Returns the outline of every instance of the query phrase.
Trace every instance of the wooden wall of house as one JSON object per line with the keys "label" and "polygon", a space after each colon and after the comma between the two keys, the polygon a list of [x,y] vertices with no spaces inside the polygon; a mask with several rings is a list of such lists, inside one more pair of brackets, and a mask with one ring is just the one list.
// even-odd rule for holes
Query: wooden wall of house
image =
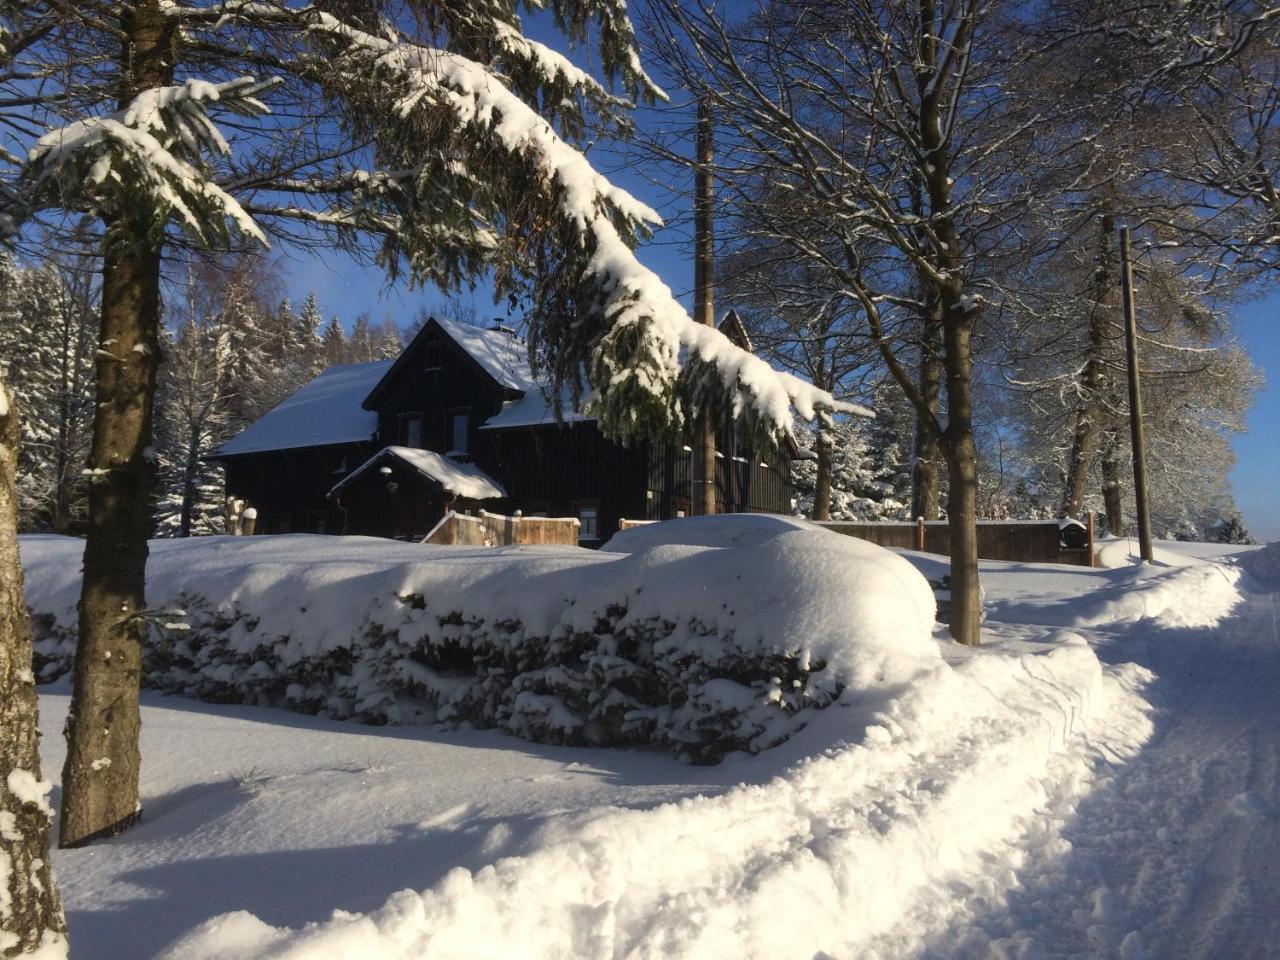
{"label": "wooden wall of house", "polygon": [[[406,444],[403,423],[409,417],[422,416],[422,435],[418,447],[445,453],[451,450],[452,415],[461,410],[469,412],[470,426],[469,450],[474,451],[481,441],[480,425],[500,411],[507,393],[480,369],[476,362],[444,336],[426,336],[407,350],[401,367],[375,400],[379,421],[379,446]],[[441,359],[440,367],[429,369],[425,363],[431,343],[437,344]]]}
{"label": "wooden wall of house", "polygon": [[550,516],[576,517],[581,507],[597,508],[597,540],[582,542],[590,547],[608,539],[616,530],[620,517],[640,515],[645,510],[646,454],[642,448],[625,448],[602,437],[593,421],[568,424],[484,431],[474,454],[474,463],[501,483],[509,495],[506,500],[486,502],[485,509],[509,514],[519,509],[523,514],[544,513]]}
{"label": "wooden wall of house", "polygon": [[425,536],[444,514],[446,505],[440,487],[403,462],[387,457],[386,464],[393,471],[390,475],[381,473],[377,466],[369,468],[343,489],[337,503],[344,520],[344,527],[336,532],[410,540],[418,540]]}
{"label": "wooden wall of house", "polygon": [[[737,512],[790,513],[793,489],[790,479],[790,462],[784,459],[779,463],[764,463],[758,458],[717,456],[717,507],[719,512]],[[692,496],[691,473],[693,467],[692,452],[677,445],[669,445],[655,451],[649,462],[647,511],[635,519],[662,520],[689,513]]]}
{"label": "wooden wall of house", "polygon": [[262,533],[342,533],[343,517],[326,498],[329,490],[348,473],[374,453],[371,443],[295,449],[227,457],[224,461],[227,494],[244,500],[259,512],[255,531]]}

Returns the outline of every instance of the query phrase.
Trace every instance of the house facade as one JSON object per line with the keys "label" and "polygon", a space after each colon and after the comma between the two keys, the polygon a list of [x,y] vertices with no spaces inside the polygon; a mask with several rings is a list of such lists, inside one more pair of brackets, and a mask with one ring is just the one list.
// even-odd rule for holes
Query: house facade
{"label": "house facade", "polygon": [[[420,539],[450,510],[578,517],[582,544],[590,547],[610,538],[621,518],[664,520],[689,513],[693,487],[692,451],[683,445],[625,447],[603,437],[593,419],[556,405],[530,372],[524,343],[505,327],[484,328],[432,317],[395,360],[331,367],[222,447],[213,456],[224,464],[228,495],[244,500],[258,511],[258,533],[312,532]],[[790,512],[792,492],[788,451],[763,458],[732,448],[718,457],[717,508],[724,512]],[[748,341],[732,313],[720,328],[742,345]],[[722,445],[731,446],[732,427],[728,427]]]}

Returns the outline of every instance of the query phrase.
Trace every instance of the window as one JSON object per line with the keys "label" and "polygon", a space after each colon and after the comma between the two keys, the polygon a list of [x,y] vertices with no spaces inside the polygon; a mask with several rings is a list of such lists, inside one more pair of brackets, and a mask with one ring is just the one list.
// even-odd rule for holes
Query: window
{"label": "window", "polygon": [[401,445],[412,448],[422,448],[422,416],[418,414],[401,415],[400,422],[400,436],[399,440]]}
{"label": "window", "polygon": [[464,411],[450,413],[450,444],[449,453],[467,454],[469,450],[469,412]]}
{"label": "window", "polygon": [[598,516],[598,506],[583,506],[578,508],[577,514],[580,522],[578,537],[579,541],[593,541],[599,539]]}
{"label": "window", "polygon": [[433,340],[426,344],[424,350],[424,370],[429,371],[439,370],[443,367],[441,346],[438,341]]}

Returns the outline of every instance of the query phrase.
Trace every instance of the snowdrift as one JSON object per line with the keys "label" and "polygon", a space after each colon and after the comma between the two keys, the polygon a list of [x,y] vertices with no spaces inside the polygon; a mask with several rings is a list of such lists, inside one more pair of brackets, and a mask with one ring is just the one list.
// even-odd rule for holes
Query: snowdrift
{"label": "snowdrift", "polygon": [[[1138,689],[1148,676],[1139,667],[1103,668],[1082,638],[1063,633],[1049,643],[985,650],[952,665],[937,663],[868,717],[855,709],[849,691],[812,726],[828,733],[843,723],[859,740],[830,747],[770,781],[640,810],[609,808],[552,818],[511,855],[476,870],[456,868],[430,889],[398,892],[371,914],[336,912],[331,919],[298,929],[277,928],[244,911],[213,918],[162,952],[163,960],[328,960],[377,956],[380,960],[538,958],[793,958],[909,955],[958,915],[988,911],[1015,880],[1031,827],[1052,807],[1068,816],[1075,797],[1088,789],[1098,752],[1113,760],[1131,754],[1151,731]],[[1052,830],[1040,831],[1045,857],[1063,853]]]}
{"label": "snowdrift", "polygon": [[1266,590],[1280,590],[1280,541],[1267,544],[1262,548],[1244,553],[1240,556],[1239,565]]}
{"label": "snowdrift", "polygon": [[[205,699],[271,705],[376,723],[469,722],[548,742],[660,745],[702,761],[777,745],[845,691],[866,692],[900,685],[941,662],[932,635],[934,601],[927,582],[903,559],[877,546],[782,518],[737,516],[659,524],[615,541],[609,553],[554,547],[480,548],[438,547],[365,538],[302,536],[154,541],[148,568],[148,602],[155,612],[143,663],[148,686]],[[63,537],[28,537],[21,543],[42,680],[66,673],[73,656],[81,542]]]}

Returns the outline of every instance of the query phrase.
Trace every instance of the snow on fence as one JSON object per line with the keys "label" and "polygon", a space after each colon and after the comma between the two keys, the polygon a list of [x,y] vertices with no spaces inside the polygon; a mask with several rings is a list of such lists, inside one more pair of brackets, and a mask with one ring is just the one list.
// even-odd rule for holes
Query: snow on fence
{"label": "snow on fence", "polygon": [[[980,559],[1017,562],[1055,563],[1084,566],[1094,566],[1094,516],[1091,512],[1084,522],[1064,521],[978,520],[978,555]],[[878,521],[867,522],[827,521],[819,524],[827,529],[883,546],[946,555],[950,552],[950,539],[947,521],[913,522]]]}
{"label": "snow on fence", "polygon": [[438,545],[494,546],[527,545],[576,545],[579,539],[580,521],[576,518],[525,517],[519,514],[508,516],[481,511],[477,517],[449,511],[421,542]]}
{"label": "snow on fence", "polygon": [[618,530],[623,531],[637,528],[649,525],[658,522],[653,520],[640,520],[636,519],[620,518]]}

